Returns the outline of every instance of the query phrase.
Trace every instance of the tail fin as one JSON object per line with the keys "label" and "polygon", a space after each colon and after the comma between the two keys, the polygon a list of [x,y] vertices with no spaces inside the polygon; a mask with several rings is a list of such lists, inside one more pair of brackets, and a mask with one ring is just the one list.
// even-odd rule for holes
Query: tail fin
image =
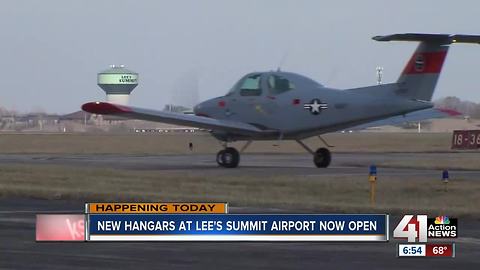
{"label": "tail fin", "polygon": [[427,101],[431,100],[436,85],[449,48],[449,44],[462,42],[465,43],[480,43],[480,36],[466,35],[427,34],[394,34],[396,35],[380,36],[373,37],[374,40],[381,41],[420,41],[419,45],[405,67],[397,82],[399,87],[396,91],[397,95],[412,99]]}
{"label": "tail fin", "polygon": [[417,48],[405,67],[397,82],[400,88],[395,92],[399,95],[413,99],[429,101],[431,100],[436,85],[439,78],[442,67],[448,52],[449,46],[431,42],[422,41]]}

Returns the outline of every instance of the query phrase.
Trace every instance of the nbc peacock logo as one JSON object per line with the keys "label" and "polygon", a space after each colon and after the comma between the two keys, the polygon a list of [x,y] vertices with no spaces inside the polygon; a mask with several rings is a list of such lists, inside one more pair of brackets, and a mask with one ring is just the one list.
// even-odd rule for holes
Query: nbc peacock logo
{"label": "nbc peacock logo", "polygon": [[438,216],[434,218],[427,218],[427,232],[428,238],[456,238],[458,234],[458,222],[457,218],[453,218],[443,215],[442,216]]}
{"label": "nbc peacock logo", "polygon": [[434,223],[438,225],[446,225],[450,224],[450,220],[449,220],[448,216],[438,216],[437,218],[436,216]]}

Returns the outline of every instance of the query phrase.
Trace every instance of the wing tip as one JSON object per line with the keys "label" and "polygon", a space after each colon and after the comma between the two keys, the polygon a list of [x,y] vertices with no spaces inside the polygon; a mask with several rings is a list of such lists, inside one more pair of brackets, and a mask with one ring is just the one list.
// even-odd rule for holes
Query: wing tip
{"label": "wing tip", "polygon": [[116,114],[127,113],[132,111],[129,107],[121,105],[109,103],[107,102],[90,102],[82,105],[81,108],[84,111],[95,114],[101,114],[105,115],[110,114]]}
{"label": "wing tip", "polygon": [[458,116],[463,115],[463,114],[457,111],[452,109],[442,108],[435,108],[439,111],[447,114],[450,116]]}

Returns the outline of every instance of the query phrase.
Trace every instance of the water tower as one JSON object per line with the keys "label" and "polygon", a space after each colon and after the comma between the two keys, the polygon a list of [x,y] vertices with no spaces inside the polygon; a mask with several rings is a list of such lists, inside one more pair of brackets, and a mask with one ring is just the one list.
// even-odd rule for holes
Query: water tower
{"label": "water tower", "polygon": [[129,95],[138,84],[138,73],[134,72],[130,70],[126,69],[124,65],[111,65],[109,69],[102,71],[97,74],[97,84],[106,92],[107,96],[107,101],[113,103],[124,105],[128,105]]}

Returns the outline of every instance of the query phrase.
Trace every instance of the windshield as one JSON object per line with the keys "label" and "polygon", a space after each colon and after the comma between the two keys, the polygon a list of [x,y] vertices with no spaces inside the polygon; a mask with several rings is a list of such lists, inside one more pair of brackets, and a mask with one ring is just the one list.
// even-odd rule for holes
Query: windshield
{"label": "windshield", "polygon": [[261,95],[262,91],[261,90],[261,83],[260,85],[261,74],[254,74],[243,78],[236,83],[230,90],[227,94],[227,96],[231,95],[237,91],[238,89],[241,96],[257,96]]}

